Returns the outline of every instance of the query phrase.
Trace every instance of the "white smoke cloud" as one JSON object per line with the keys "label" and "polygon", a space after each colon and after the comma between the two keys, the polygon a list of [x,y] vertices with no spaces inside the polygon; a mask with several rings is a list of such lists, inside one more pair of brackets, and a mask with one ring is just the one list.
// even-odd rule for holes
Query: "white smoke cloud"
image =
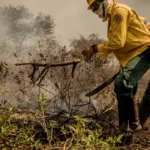
{"label": "white smoke cloud", "polygon": [[[91,33],[98,33],[102,38],[106,38],[107,28],[107,23],[103,23],[97,16],[90,11],[87,10],[87,4],[86,0],[35,0],[7,0],[1,0],[1,6],[10,4],[15,5],[25,5],[25,7],[29,8],[33,13],[37,13],[41,11],[44,13],[52,15],[55,21],[56,25],[56,34],[59,40],[62,44],[67,44],[69,39],[72,37],[75,37],[79,35],[79,34],[88,35]],[[128,5],[137,11],[138,14],[145,17],[146,15],[148,20],[150,20],[149,6],[150,2],[149,0],[117,0],[117,2],[123,3]]]}
{"label": "white smoke cloud", "polygon": [[4,23],[3,18],[4,17],[0,16],[0,43],[4,42],[6,37],[5,35],[6,35],[8,30],[8,26]]}

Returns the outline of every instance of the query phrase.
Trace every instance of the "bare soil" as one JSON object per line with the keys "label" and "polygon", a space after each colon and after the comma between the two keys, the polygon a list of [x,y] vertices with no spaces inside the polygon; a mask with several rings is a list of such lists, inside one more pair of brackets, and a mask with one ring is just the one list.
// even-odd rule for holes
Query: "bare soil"
{"label": "bare soil", "polygon": [[150,150],[150,118],[149,118],[146,123],[143,130],[135,133],[133,135],[132,141],[127,147],[126,143],[125,145],[120,147],[119,150]]}
{"label": "bare soil", "polygon": [[133,145],[134,144],[141,147],[142,149],[140,150],[150,150],[150,118],[149,118],[146,123],[143,130],[139,132],[134,133],[133,139],[134,137],[133,141]]}

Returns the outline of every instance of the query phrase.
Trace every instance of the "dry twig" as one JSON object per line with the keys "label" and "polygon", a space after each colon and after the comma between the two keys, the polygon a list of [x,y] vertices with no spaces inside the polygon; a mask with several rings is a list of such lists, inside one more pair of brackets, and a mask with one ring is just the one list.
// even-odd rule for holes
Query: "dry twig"
{"label": "dry twig", "polygon": [[[34,83],[38,82],[38,85],[43,81],[48,72],[50,67],[60,67],[64,66],[73,65],[71,76],[72,74],[72,78],[73,77],[75,69],[78,63],[80,63],[80,59],[77,59],[72,61],[66,62],[52,64],[48,63],[34,63],[36,62],[32,63],[34,62],[28,63],[17,63],[14,65],[18,66],[22,66],[31,65],[33,67],[33,71],[32,72],[30,76],[29,74],[30,79],[31,79],[33,84],[36,84]],[[38,71],[40,67],[44,67],[40,73],[39,73],[38,77],[35,77],[36,72]]]}

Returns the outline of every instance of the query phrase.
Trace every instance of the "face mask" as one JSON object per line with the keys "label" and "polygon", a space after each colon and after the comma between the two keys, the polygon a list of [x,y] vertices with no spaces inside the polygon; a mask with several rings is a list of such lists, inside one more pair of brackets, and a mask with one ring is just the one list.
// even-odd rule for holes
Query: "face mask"
{"label": "face mask", "polygon": [[100,17],[98,18],[103,18],[103,3],[101,3],[98,10],[94,12],[96,13],[94,14],[96,14]]}
{"label": "face mask", "polygon": [[99,5],[99,9],[94,12],[100,17],[98,18],[102,18],[104,22],[105,21],[107,20],[107,16],[110,6],[112,2],[112,0],[105,0]]}

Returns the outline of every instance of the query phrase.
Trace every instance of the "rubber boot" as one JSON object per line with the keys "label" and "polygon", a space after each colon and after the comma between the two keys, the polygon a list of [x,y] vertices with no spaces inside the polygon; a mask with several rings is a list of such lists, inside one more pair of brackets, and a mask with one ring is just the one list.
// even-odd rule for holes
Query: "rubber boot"
{"label": "rubber boot", "polygon": [[139,112],[140,118],[140,122],[142,126],[143,127],[147,120],[150,114],[150,106],[147,106],[145,102],[145,99],[143,99],[140,105]]}
{"label": "rubber boot", "polygon": [[118,114],[119,124],[119,128],[120,128],[124,120],[123,109],[123,105],[119,99],[118,104]]}
{"label": "rubber boot", "polygon": [[[142,125],[141,127],[139,116],[138,107],[137,103],[135,99],[127,96],[123,96],[125,97],[122,97],[122,101],[121,99],[119,103],[121,103],[120,106],[122,103],[122,110],[123,118],[124,118],[122,123],[120,127],[120,131],[121,130],[124,132],[133,132],[138,131],[142,129]],[[122,120],[121,118],[120,120]]]}
{"label": "rubber boot", "polygon": [[[130,104],[130,99],[126,97],[121,97],[118,99],[118,103],[119,105],[117,106],[121,107],[117,110],[120,110],[119,118],[120,120],[119,119],[120,126],[120,130],[123,132],[132,132],[132,130],[129,125],[130,115],[130,110],[129,112],[128,108]],[[121,116],[122,114],[122,118]]]}
{"label": "rubber boot", "polygon": [[145,92],[145,94],[140,105],[139,112],[141,125],[142,125],[143,127],[146,122],[150,114],[150,80],[147,87],[147,88]]}
{"label": "rubber boot", "polygon": [[134,132],[142,130],[142,127],[140,123],[140,119],[139,115],[138,106],[137,102],[135,98],[133,98],[131,100],[130,108],[131,107],[130,113],[131,111],[130,118],[130,127]]}

